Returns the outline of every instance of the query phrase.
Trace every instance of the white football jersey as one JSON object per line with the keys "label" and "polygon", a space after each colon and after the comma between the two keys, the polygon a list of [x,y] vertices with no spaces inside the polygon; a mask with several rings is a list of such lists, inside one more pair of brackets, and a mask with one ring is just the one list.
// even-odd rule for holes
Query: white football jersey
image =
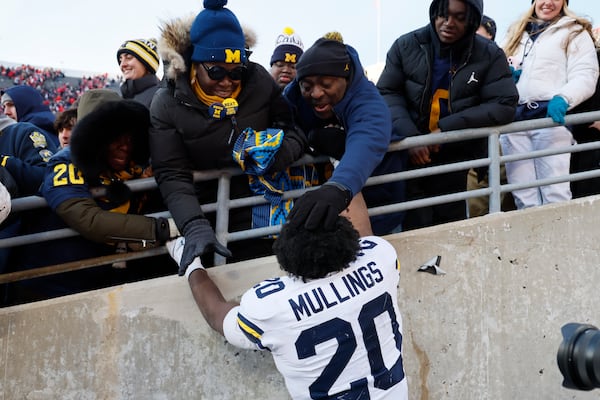
{"label": "white football jersey", "polygon": [[407,400],[408,393],[402,358],[402,321],[397,302],[397,289],[399,278],[397,256],[394,247],[382,238],[370,236],[360,238],[361,252],[356,261],[342,271],[323,278],[304,282],[300,279],[285,277],[265,280],[246,292],[241,299],[241,304],[230,311],[224,321],[225,338],[232,344],[239,347],[271,351],[276,365],[285,380],[288,391],[294,399],[384,399]]}

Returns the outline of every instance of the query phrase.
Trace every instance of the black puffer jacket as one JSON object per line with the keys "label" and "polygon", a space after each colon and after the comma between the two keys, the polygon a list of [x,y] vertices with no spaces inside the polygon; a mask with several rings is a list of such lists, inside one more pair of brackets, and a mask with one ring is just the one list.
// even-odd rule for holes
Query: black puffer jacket
{"label": "black puffer jacket", "polygon": [[[250,62],[240,93],[236,100],[239,104],[234,123],[231,118],[215,119],[209,115],[209,107],[198,100],[189,84],[189,49],[189,27],[192,20],[176,20],[165,25],[159,45],[159,52],[166,66],[165,77],[167,84],[156,92],[151,107],[151,119],[150,142],[153,170],[163,197],[180,230],[191,220],[204,217],[200,204],[216,200],[216,186],[213,181],[194,185],[192,179],[192,171],[228,168],[239,168],[233,161],[232,152],[236,139],[245,128],[250,127],[258,131],[273,127],[284,128],[285,136],[281,149],[289,150],[289,164],[303,156],[306,145],[305,136],[293,128],[291,111],[270,74],[260,65]],[[243,197],[252,195],[246,176],[233,177],[231,197]],[[250,228],[250,213],[246,210],[232,213],[230,219],[231,231]]]}
{"label": "black puffer jacket", "polygon": [[[449,104],[450,114],[439,120],[439,128],[443,131],[499,125],[513,122],[518,93],[508,66],[504,52],[493,42],[474,34],[475,27],[469,27],[466,37],[451,46],[442,49],[434,27],[433,11],[438,1],[434,1],[430,9],[431,21],[429,25],[401,36],[393,44],[387,54],[386,65],[379,79],[377,86],[391,109],[393,122],[393,139],[399,140],[407,137],[429,133],[429,118],[432,101],[432,65],[435,54],[441,51],[450,52],[451,60],[458,60],[458,67],[450,82]],[[483,6],[481,0],[467,0],[469,4],[481,15]]]}

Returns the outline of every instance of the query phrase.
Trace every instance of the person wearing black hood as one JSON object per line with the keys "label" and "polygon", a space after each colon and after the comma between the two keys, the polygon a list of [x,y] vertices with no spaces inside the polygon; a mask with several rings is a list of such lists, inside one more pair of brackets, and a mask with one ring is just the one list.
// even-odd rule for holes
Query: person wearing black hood
{"label": "person wearing black hood", "polygon": [[[513,121],[518,95],[504,52],[495,43],[476,34],[483,15],[483,0],[434,0],[429,7],[430,24],[402,36],[395,41],[388,52],[385,67],[378,81],[377,86],[391,110],[393,122],[393,139],[399,140],[412,136],[463,129],[507,124]],[[475,140],[412,148],[408,150],[409,168],[418,168],[486,157],[486,139]],[[407,199],[412,200],[465,191],[468,170],[414,179],[407,181]],[[464,200],[451,203],[436,205],[408,211],[402,227],[405,230],[460,220],[466,218],[466,208]]]}

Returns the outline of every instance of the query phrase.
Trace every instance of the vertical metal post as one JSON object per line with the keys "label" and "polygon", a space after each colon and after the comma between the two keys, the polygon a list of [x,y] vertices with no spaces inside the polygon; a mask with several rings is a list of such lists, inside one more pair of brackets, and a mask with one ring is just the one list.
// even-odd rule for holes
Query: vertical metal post
{"label": "vertical metal post", "polygon": [[[228,174],[224,174],[219,177],[218,182],[216,218],[215,230],[216,238],[222,245],[227,246],[229,215],[230,193],[231,176]],[[226,258],[216,253],[214,255],[214,265],[222,265],[226,263]]]}
{"label": "vertical metal post", "polygon": [[489,213],[495,213],[501,211],[500,164],[500,157],[499,134],[499,130],[492,130],[488,138],[488,152],[490,160],[490,163],[488,171],[488,182],[489,186],[492,190],[489,199]]}

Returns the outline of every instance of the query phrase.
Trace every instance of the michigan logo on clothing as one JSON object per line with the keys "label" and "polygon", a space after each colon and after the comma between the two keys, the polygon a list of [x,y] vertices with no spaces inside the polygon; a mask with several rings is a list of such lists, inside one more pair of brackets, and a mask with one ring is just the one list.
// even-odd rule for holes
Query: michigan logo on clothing
{"label": "michigan logo on clothing", "polygon": [[230,49],[225,49],[225,63],[241,63],[241,51],[238,49],[234,50]]}

